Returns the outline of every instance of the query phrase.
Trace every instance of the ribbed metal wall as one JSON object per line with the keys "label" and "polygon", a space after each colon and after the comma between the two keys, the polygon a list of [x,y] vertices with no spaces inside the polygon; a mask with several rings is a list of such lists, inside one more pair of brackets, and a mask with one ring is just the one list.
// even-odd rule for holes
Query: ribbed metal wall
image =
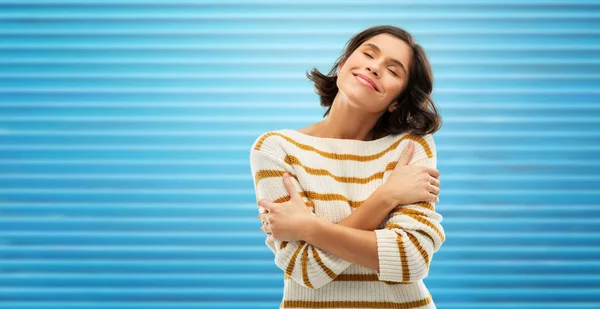
{"label": "ribbed metal wall", "polygon": [[0,308],[38,308],[277,308],[282,296],[283,274],[276,266],[260,232],[248,160],[250,145],[260,133],[281,128],[300,128],[321,119],[318,99],[304,74],[314,66],[327,71],[348,39],[360,30],[377,24],[393,24],[411,31],[428,52],[436,75],[435,97],[446,122],[436,137],[442,183],[439,210],[443,215],[448,240],[435,257],[427,283],[440,309],[493,308],[600,308],[600,1],[182,1],[125,0],[121,1],[26,1],[0,1]]}

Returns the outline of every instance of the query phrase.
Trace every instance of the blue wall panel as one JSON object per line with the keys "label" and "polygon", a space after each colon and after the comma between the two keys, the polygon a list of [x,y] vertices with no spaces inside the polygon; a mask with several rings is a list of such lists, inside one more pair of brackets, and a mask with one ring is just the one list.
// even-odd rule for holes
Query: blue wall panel
{"label": "blue wall panel", "polygon": [[283,128],[299,128],[320,120],[323,111],[305,72],[315,67],[327,72],[350,36],[371,25],[390,24],[408,29],[428,52],[436,79],[435,98],[444,118],[444,128],[436,134],[442,190],[438,207],[443,216],[448,239],[435,258],[426,281],[440,309],[487,308],[600,308],[600,23],[600,1],[243,1],[98,1],[0,0],[0,308],[277,308],[282,296],[283,278],[260,234],[248,157],[251,144],[262,132]]}

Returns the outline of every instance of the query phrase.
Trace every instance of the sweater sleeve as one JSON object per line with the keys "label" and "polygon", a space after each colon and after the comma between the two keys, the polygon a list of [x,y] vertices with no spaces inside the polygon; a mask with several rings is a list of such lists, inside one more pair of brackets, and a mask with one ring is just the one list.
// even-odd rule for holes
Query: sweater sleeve
{"label": "sweater sleeve", "polygon": [[[435,211],[434,203],[421,202],[415,204],[401,205],[395,208],[390,214],[384,228],[375,230],[378,249],[379,267],[378,278],[383,281],[402,282],[413,282],[421,280],[428,275],[430,262],[434,253],[438,251],[445,239],[444,231],[441,225],[442,216]],[[421,165],[436,168],[435,152],[432,158],[414,158],[418,161],[410,165]],[[435,146],[429,138],[430,148],[435,151]]]}
{"label": "sweater sleeve", "polygon": [[[317,289],[332,281],[351,264],[351,263],[328,253],[304,241],[283,242],[270,240],[267,236],[265,243],[275,255],[275,264],[285,272],[285,276],[290,278],[301,285],[313,289]],[[289,200],[290,196],[287,192],[283,183],[283,173],[288,172],[294,185],[303,197],[307,206],[314,213],[314,204],[304,195],[292,165],[265,151],[252,148],[250,156],[251,167],[256,193],[256,200],[265,199],[272,202],[281,203]]]}

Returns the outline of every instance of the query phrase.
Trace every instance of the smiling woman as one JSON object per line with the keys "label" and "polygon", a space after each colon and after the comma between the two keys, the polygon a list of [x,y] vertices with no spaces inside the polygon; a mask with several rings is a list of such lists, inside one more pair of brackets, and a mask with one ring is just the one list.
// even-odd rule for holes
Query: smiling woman
{"label": "smiling woman", "polygon": [[431,99],[433,80],[429,63],[423,51],[406,31],[392,26],[379,26],[364,30],[350,40],[343,55],[336,62],[328,76],[314,70],[307,76],[314,82],[321,99],[321,105],[328,108],[324,120],[301,129],[283,129],[262,134],[253,142],[250,157],[262,230],[267,234],[265,243],[275,256],[275,264],[284,271],[284,294],[281,308],[436,308],[433,299],[422,280],[427,276],[432,257],[445,240],[441,215],[435,211],[440,186],[435,143],[432,134],[440,128],[441,120]]}

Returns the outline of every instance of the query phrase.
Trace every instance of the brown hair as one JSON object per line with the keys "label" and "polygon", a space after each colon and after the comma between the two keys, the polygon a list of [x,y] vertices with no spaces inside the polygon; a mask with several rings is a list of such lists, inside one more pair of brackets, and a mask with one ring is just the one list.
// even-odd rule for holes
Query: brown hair
{"label": "brown hair", "polygon": [[390,134],[410,133],[422,136],[436,132],[441,128],[442,120],[431,97],[433,86],[433,76],[430,64],[422,47],[414,41],[413,37],[406,31],[397,27],[386,25],[382,25],[366,29],[352,37],[346,44],[344,53],[338,58],[327,75],[323,74],[314,67],[311,72],[306,74],[309,79],[314,82],[316,92],[320,97],[321,106],[328,108],[323,117],[328,115],[338,90],[336,83],[337,79],[337,71],[339,64],[345,62],[352,53],[363,43],[368,39],[379,34],[387,33],[404,41],[412,48],[413,56],[409,71],[409,78],[406,87],[397,98],[398,106],[391,114],[387,109],[374,126],[374,136],[384,136]]}

